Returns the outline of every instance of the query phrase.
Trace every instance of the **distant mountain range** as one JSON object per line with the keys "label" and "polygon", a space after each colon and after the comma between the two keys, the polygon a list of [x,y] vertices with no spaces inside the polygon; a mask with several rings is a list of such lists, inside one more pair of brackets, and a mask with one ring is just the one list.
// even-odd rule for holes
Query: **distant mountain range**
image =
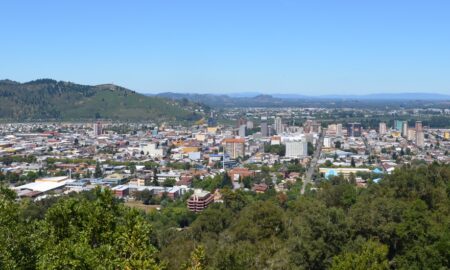
{"label": "distant mountain range", "polygon": [[41,79],[24,83],[7,80],[0,80],[0,118],[4,119],[24,121],[33,120],[76,120],[99,119],[149,121],[153,120],[162,121],[186,121],[198,119],[202,116],[195,112],[199,105],[191,102],[170,100],[160,97],[150,97],[116,85],[107,84],[92,86],[48,79]]}
{"label": "distant mountain range", "polygon": [[[413,92],[409,93],[378,93],[362,95],[325,95],[313,96],[294,94],[268,94],[274,98],[287,99],[344,99],[367,100],[373,99],[378,100],[382,100],[386,99],[390,100],[394,99],[399,100],[450,100],[450,95],[441,94],[437,93],[422,93]],[[264,94],[256,92],[246,92],[242,93],[230,93],[229,96],[239,98],[250,98],[258,96]]]}
{"label": "distant mountain range", "polygon": [[362,95],[334,95],[312,96],[293,94],[277,94],[267,95],[255,92],[237,93],[231,93],[227,95],[207,94],[176,93],[170,92],[163,92],[155,95],[162,97],[177,100],[182,99],[205,104],[211,107],[272,107],[295,106],[306,106],[314,104],[335,104],[361,106],[370,103],[377,104],[392,103],[434,101],[450,101],[450,95],[427,93],[386,93]]}

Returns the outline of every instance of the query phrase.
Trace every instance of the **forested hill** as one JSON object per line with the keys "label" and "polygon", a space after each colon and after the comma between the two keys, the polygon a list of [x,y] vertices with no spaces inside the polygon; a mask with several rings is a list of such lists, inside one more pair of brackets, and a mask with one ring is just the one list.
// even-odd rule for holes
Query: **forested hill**
{"label": "forested hill", "polygon": [[0,119],[23,121],[32,120],[78,120],[99,119],[144,121],[149,120],[166,120],[171,121],[196,120],[202,117],[196,111],[200,106],[190,102],[181,102],[158,97],[149,97],[116,85],[108,84],[94,86],[84,85],[48,79],[42,79],[24,83],[20,83],[8,80],[0,80]]}

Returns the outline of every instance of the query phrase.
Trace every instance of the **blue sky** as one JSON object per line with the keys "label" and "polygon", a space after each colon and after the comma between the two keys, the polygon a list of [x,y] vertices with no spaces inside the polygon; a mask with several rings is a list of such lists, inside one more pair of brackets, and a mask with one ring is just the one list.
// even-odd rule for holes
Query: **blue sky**
{"label": "blue sky", "polygon": [[311,95],[330,94],[359,94],[381,92],[433,92],[450,94],[450,1],[379,0],[375,1],[300,1],[277,0],[201,1],[192,0],[130,1],[45,1],[2,0],[0,4],[0,78],[7,78],[23,82],[39,78],[51,78],[87,84],[115,83],[140,92],[161,92],[165,91],[208,93],[252,92],[275,93],[294,93]]}

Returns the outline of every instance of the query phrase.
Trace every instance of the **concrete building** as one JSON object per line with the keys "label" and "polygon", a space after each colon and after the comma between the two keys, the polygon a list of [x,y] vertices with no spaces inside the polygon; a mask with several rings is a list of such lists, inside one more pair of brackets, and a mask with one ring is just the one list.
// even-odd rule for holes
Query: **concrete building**
{"label": "concrete building", "polygon": [[280,117],[276,117],[274,122],[275,130],[277,134],[282,134],[284,130],[283,131],[283,126],[282,119]]}
{"label": "concrete building", "polygon": [[189,199],[188,198],[187,205],[189,210],[195,212],[199,212],[203,210],[210,204],[214,202],[214,197],[210,192],[201,190],[199,189],[195,189],[194,192]]}
{"label": "concrete building", "polygon": [[242,138],[244,138],[246,136],[246,132],[247,126],[245,125],[241,125],[239,128],[238,132],[238,136]]}
{"label": "concrete building", "polygon": [[294,141],[287,141],[285,142],[286,146],[286,152],[285,156],[289,158],[298,158],[307,156],[307,142],[304,140],[296,140]]}
{"label": "concrete building", "polygon": [[362,127],[360,123],[348,123],[347,126],[347,136],[350,137],[361,137],[362,129]]}
{"label": "concrete building", "polygon": [[102,125],[101,122],[96,122],[96,124],[95,122],[93,126],[94,134],[95,136],[99,136],[102,135],[103,131]]}
{"label": "concrete building", "polygon": [[261,122],[260,126],[261,130],[261,136],[266,137],[270,136],[269,135],[268,125],[267,122]]}
{"label": "concrete building", "polygon": [[336,136],[341,137],[343,135],[342,130],[342,124],[338,123],[340,124],[336,124]]}
{"label": "concrete building", "polygon": [[401,133],[402,131],[402,137],[406,138],[407,137],[408,129],[408,123],[407,121],[403,121],[402,129]]}
{"label": "concrete building", "polygon": [[223,141],[224,145],[224,152],[230,156],[230,158],[235,159],[239,157],[244,157],[245,153],[245,139],[241,138],[237,139],[226,139]]}
{"label": "concrete building", "polygon": [[380,122],[379,125],[379,134],[381,135],[385,135],[387,132],[387,127],[385,122]]}
{"label": "concrete building", "polygon": [[423,147],[424,145],[424,133],[422,123],[421,121],[417,121],[415,125],[416,137],[416,146],[419,147]]}

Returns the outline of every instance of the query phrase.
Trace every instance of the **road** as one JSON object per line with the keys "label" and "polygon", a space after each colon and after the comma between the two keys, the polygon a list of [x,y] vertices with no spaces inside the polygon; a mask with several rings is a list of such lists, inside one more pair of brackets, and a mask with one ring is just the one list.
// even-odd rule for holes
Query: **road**
{"label": "road", "polygon": [[307,184],[312,183],[312,175],[313,175],[317,165],[318,160],[319,160],[323,144],[324,138],[326,131],[327,130],[323,129],[318,141],[317,140],[316,148],[309,166],[307,170],[303,179],[303,183],[301,191],[301,194],[304,194]]}

